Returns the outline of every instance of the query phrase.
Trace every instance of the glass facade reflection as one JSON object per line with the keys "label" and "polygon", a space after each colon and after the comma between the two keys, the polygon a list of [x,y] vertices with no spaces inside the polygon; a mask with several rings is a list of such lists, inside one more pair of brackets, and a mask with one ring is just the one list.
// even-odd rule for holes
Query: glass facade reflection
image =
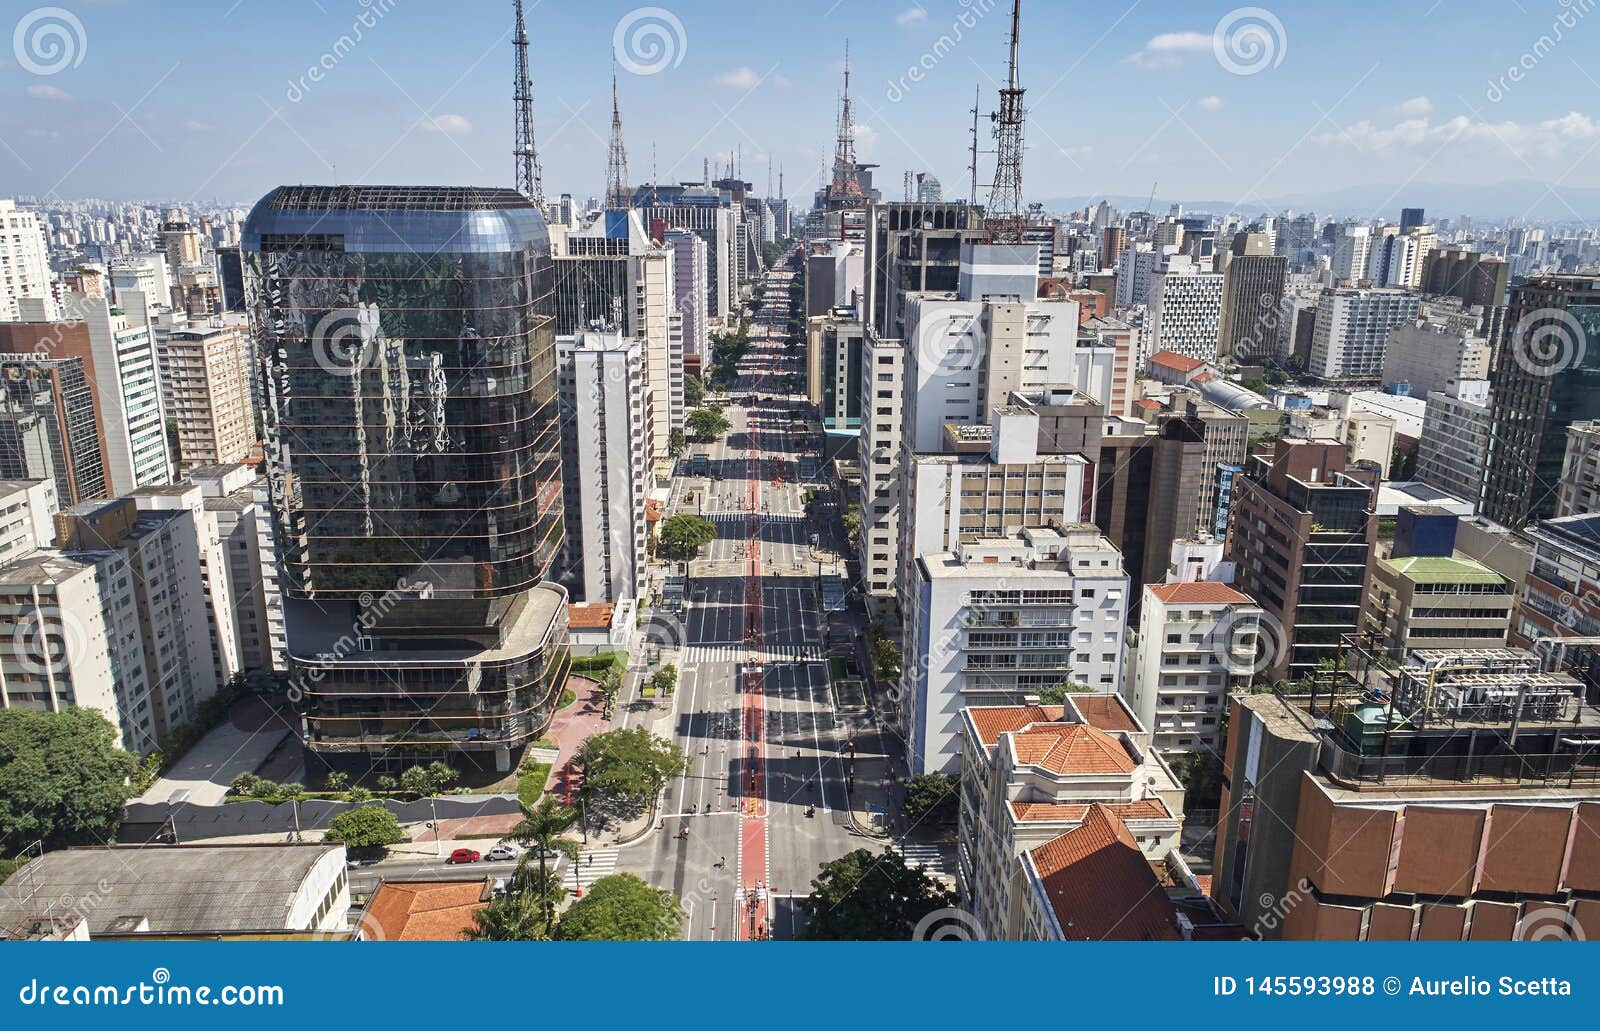
{"label": "glass facade reflection", "polygon": [[443,741],[468,751],[517,743],[542,731],[565,677],[565,598],[556,587],[540,587],[563,533],[553,307],[554,281],[547,230],[539,211],[514,190],[461,187],[279,187],[256,204],[246,224],[241,247],[285,597],[290,656],[304,684],[306,743],[315,748],[368,750]]}

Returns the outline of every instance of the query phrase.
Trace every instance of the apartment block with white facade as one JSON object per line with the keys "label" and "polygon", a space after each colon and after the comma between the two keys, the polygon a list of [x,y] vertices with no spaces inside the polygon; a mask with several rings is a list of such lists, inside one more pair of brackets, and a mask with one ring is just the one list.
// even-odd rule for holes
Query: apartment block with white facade
{"label": "apartment block with white facade", "polygon": [[682,316],[684,354],[703,355],[708,352],[709,319],[707,305],[707,252],[705,240],[688,229],[670,228],[663,235],[663,241],[673,254],[673,301]]}
{"label": "apartment block with white facade", "polygon": [[141,307],[131,307],[133,318],[120,309],[112,309],[105,299],[67,292],[62,299],[67,319],[80,320],[86,328],[93,357],[95,398],[106,439],[106,450],[113,494],[123,495],[143,486],[168,484],[173,480],[161,399],[159,365],[153,333]]}
{"label": "apartment block with white facade", "polygon": [[187,476],[203,490],[205,517],[222,553],[232,605],[232,620],[238,645],[240,668],[248,672],[287,673],[287,646],[276,543],[272,536],[266,481],[250,464],[238,464],[194,467]]}
{"label": "apartment block with white facade", "polygon": [[1144,586],[1136,647],[1130,650],[1130,668],[1125,695],[1136,716],[1151,733],[1153,747],[1165,756],[1220,748],[1222,741],[1221,723],[1229,693],[1248,688],[1252,676],[1262,610],[1245,595],[1223,582],[1184,581]]}
{"label": "apartment block with white facade", "polygon": [[1308,371],[1311,376],[1328,381],[1377,381],[1382,377],[1389,332],[1395,325],[1415,319],[1419,303],[1416,295],[1403,289],[1341,287],[1324,291],[1318,301]]}
{"label": "apartment block with white facade", "polygon": [[1381,377],[1384,385],[1406,384],[1412,397],[1425,397],[1434,391],[1453,392],[1462,381],[1487,380],[1490,370],[1491,347],[1487,339],[1472,332],[1457,328],[1443,320],[1419,319],[1395,324],[1389,331],[1383,358]]}
{"label": "apartment block with white facade", "polygon": [[22,298],[34,298],[50,303],[53,298],[47,243],[43,227],[35,213],[17,208],[13,200],[0,198],[0,320],[16,320],[22,317],[18,301]]}
{"label": "apartment block with white facade", "polygon": [[617,603],[625,599],[637,599],[644,582],[647,532],[646,501],[649,489],[652,423],[649,417],[652,390],[641,341],[617,334],[592,332],[557,338],[557,360],[562,416],[563,485],[567,515],[565,544],[568,578],[588,602]]}
{"label": "apartment block with white facade", "polygon": [[1451,392],[1436,391],[1427,395],[1422,431],[1419,440],[1415,479],[1453,496],[1470,501],[1476,508],[1480,506],[1491,428],[1488,380],[1461,381]]}
{"label": "apartment block with white facade", "polygon": [[1567,429],[1567,444],[1558,491],[1556,516],[1583,515],[1600,512],[1600,421],[1573,422]]}
{"label": "apartment block with white facade", "polygon": [[962,769],[957,881],[963,907],[976,919],[985,940],[1064,940],[1090,938],[1177,939],[1184,936],[1177,908],[1151,867],[1160,863],[1198,894],[1177,855],[1182,827],[1184,788],[1150,745],[1148,732],[1117,695],[1068,694],[1061,705],[974,706],[962,712]]}
{"label": "apartment block with white facade", "polygon": [[1128,583],[1120,552],[1092,525],[1073,524],[1058,529],[1028,528],[1006,536],[960,545],[956,551],[917,556],[909,607],[905,617],[906,662],[902,680],[901,722],[912,772],[955,771],[960,761],[961,710],[974,705],[1016,704],[1046,688],[1083,684],[1090,690],[1117,692],[1121,690],[1122,652],[1129,606]]}
{"label": "apartment block with white facade", "polygon": [[1149,328],[1150,346],[1153,352],[1165,350],[1206,361],[1215,361],[1218,351],[1225,279],[1224,275],[1204,270],[1188,256],[1173,256],[1166,270],[1152,276],[1149,301],[1150,319]]}
{"label": "apartment block with white facade", "polygon": [[862,368],[859,452],[860,470],[860,559],[867,603],[874,615],[881,617],[894,607],[897,587],[896,572],[901,537],[900,484],[897,475],[901,452],[905,350],[900,340],[880,338],[869,326],[863,338],[861,353]]}
{"label": "apartment block with white facade", "polygon": [[158,317],[153,325],[160,368],[163,406],[166,418],[175,425],[178,448],[175,463],[181,475],[196,466],[235,463],[247,458],[257,442],[247,367],[248,338],[240,327],[191,323],[181,317]]}

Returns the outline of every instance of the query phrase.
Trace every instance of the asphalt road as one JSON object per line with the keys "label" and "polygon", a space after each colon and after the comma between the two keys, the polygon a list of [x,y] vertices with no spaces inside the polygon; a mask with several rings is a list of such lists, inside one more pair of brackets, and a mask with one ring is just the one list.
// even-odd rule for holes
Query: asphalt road
{"label": "asphalt road", "polygon": [[[727,406],[732,429],[710,449],[714,477],[694,486],[694,508],[717,525],[718,537],[690,567],[674,734],[692,767],[666,790],[660,828],[620,850],[616,865],[680,896],[688,916],[686,937],[698,940],[751,938],[753,929],[768,928],[773,937],[788,937],[796,928],[791,897],[807,894],[819,866],[856,848],[882,846],[853,830],[847,788],[882,799],[882,778],[865,772],[884,765],[868,717],[837,715],[830,695],[816,559],[809,544],[796,459],[802,441],[790,433],[790,400],[780,393],[785,373],[801,369],[797,357],[784,349],[789,272],[769,272],[764,308],[752,322],[752,344],[733,397],[755,396],[752,407]],[[758,636],[750,596],[752,550],[759,552],[760,612]],[[736,896],[757,882],[762,886],[753,908]],[[852,768],[845,747],[853,740],[858,755]],[[847,786],[846,769],[854,769],[860,780]]]}

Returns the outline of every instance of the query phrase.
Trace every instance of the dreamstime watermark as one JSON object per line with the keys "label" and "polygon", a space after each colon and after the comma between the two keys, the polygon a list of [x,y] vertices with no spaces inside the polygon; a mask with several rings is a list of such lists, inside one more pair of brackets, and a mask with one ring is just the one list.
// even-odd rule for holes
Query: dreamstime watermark
{"label": "dreamstime watermark", "polygon": [[679,66],[685,58],[688,47],[687,33],[681,20],[671,11],[661,7],[649,6],[628,11],[616,24],[612,39],[613,52],[619,65],[632,74],[640,76],[654,75]]}
{"label": "dreamstime watermark", "polygon": [[103,1007],[136,1006],[283,1006],[285,989],[280,985],[183,985],[171,983],[171,974],[167,967],[155,967],[147,979],[125,984],[95,983],[41,984],[36,977],[22,983],[17,993],[18,1001],[26,1006],[80,1006]]}
{"label": "dreamstime watermark", "polygon": [[1486,81],[1485,97],[1490,103],[1499,103],[1566,38],[1568,31],[1575,28],[1582,19],[1596,7],[1598,0],[1558,0],[1564,10],[1556,16],[1549,31],[1542,35],[1511,64],[1500,77]]}
{"label": "dreamstime watermark", "polygon": [[1513,358],[1522,369],[1530,375],[1547,378],[1584,365],[1587,347],[1585,327],[1571,311],[1561,308],[1542,308],[1526,313],[1514,327],[1511,340]]}
{"label": "dreamstime watermark", "polygon": [[1249,76],[1281,65],[1287,53],[1287,37],[1283,24],[1272,12],[1260,7],[1241,7],[1228,12],[1218,22],[1211,37],[1214,57],[1226,71],[1236,75]]}
{"label": "dreamstime watermark", "polygon": [[959,908],[942,908],[930,912],[914,926],[911,941],[987,941],[982,924],[974,914]]}
{"label": "dreamstime watermark", "polygon": [[326,667],[340,661],[357,652],[365,650],[366,631],[377,625],[397,603],[424,595],[433,585],[426,581],[409,581],[403,577],[399,577],[394,588],[375,596],[364,591],[356,599],[360,610],[351,629],[333,642],[332,646],[313,657],[319,665],[310,666],[296,662],[297,673],[285,693],[290,704],[299,704],[306,695],[308,687],[320,683],[326,674]]}
{"label": "dreamstime watermark", "polygon": [[949,30],[939,36],[899,78],[888,80],[885,96],[890,103],[898,103],[906,97],[914,85],[919,84],[965,39],[967,34],[997,5],[998,0],[959,0],[963,9],[952,22]]}
{"label": "dreamstime watermark", "polygon": [[78,616],[68,609],[59,609],[53,617],[46,618],[38,612],[28,612],[16,621],[12,633],[12,657],[20,669],[37,677],[60,677],[68,673],[75,661],[87,653],[88,635]]}
{"label": "dreamstime watermark", "polygon": [[349,377],[357,375],[374,360],[377,340],[381,332],[381,315],[376,305],[363,303],[353,308],[340,308],[329,310],[317,320],[309,336],[313,361],[324,371],[336,376]]}
{"label": "dreamstime watermark", "polygon": [[78,16],[63,8],[51,6],[32,9],[21,17],[13,30],[13,51],[20,67],[34,75],[47,76],[80,66],[85,59],[87,48],[87,32]]}
{"label": "dreamstime watermark", "polygon": [[1524,911],[1513,936],[1516,941],[1569,941],[1582,942],[1587,940],[1583,927],[1570,910],[1565,907],[1554,905],[1537,906],[1530,904]]}
{"label": "dreamstime watermark", "polygon": [[[1287,651],[1287,634],[1281,620],[1265,610],[1245,612],[1230,609],[1220,619],[1201,625],[1214,655],[1229,673],[1236,675],[1247,671],[1253,678],[1272,668]],[[1195,632],[1195,624],[1173,624],[1191,633]]]}
{"label": "dreamstime watermark", "polygon": [[941,377],[975,373],[980,363],[982,334],[978,316],[963,306],[934,304],[922,306],[915,334],[914,347],[919,375]]}
{"label": "dreamstime watermark", "polygon": [[1268,892],[1262,893],[1257,900],[1262,911],[1253,922],[1244,940],[1258,942],[1266,940],[1268,935],[1280,932],[1290,914],[1304,902],[1310,899],[1313,889],[1308,880],[1303,878],[1280,897]]}
{"label": "dreamstime watermark", "polygon": [[372,29],[398,4],[400,0],[358,0],[363,9],[353,21],[349,31],[343,34],[309,66],[299,78],[288,80],[285,96],[290,103],[299,103],[362,42],[367,31]]}

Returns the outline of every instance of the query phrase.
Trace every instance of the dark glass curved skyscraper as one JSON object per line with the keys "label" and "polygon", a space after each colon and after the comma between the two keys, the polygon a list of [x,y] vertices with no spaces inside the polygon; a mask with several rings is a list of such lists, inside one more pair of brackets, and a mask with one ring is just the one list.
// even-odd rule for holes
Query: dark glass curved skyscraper
{"label": "dark glass curved skyscraper", "polygon": [[428,187],[297,187],[276,188],[255,206],[246,224],[242,248],[258,367],[292,664],[303,692],[306,743],[314,749],[388,755],[446,742],[463,751],[506,750],[542,731],[565,673],[565,596],[541,581],[561,541],[561,492],[550,246],[542,215],[514,190]]}

